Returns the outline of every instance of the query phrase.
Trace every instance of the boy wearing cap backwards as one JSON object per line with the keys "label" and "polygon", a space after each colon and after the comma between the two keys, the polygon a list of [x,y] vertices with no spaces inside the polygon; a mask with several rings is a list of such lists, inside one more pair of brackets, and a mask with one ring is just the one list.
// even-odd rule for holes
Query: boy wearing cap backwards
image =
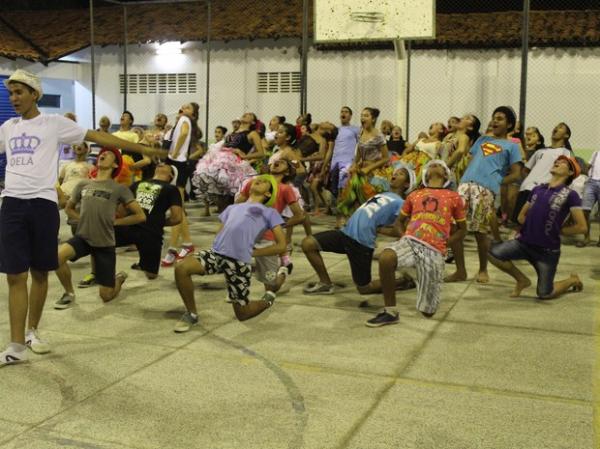
{"label": "boy wearing cap backwards", "polygon": [[[115,220],[114,225],[115,242],[114,246],[119,247],[135,244],[139,252],[139,262],[132,265],[132,269],[143,270],[148,279],[155,279],[158,274],[162,249],[163,227],[179,223],[182,216],[181,197],[173,182],[177,176],[175,167],[162,163],[156,166],[153,179],[136,183],[130,189],[137,202],[144,212],[146,220],[136,224],[125,225],[122,218]],[[71,307],[75,300],[75,296],[69,270],[65,263],[57,272],[65,290],[61,298],[55,303],[54,308],[60,310]],[[91,248],[90,252],[95,256],[98,251],[102,252],[100,263],[93,256],[93,263],[97,279],[108,276],[100,274],[109,270],[114,273],[114,263],[106,264],[106,258],[103,253],[104,248]],[[107,248],[113,258],[113,248]],[[117,278],[118,283],[123,279],[123,274]],[[82,202],[86,200],[87,195],[82,198]],[[115,297],[119,291],[113,293]],[[170,216],[166,217],[168,211]],[[70,245],[74,247],[79,245]]]}
{"label": "boy wearing cap backwards", "polygon": [[[495,214],[494,205],[495,196],[499,194],[501,185],[507,185],[519,180],[521,155],[518,145],[507,138],[508,133],[514,129],[516,124],[516,116],[511,107],[501,106],[494,110],[491,123],[492,129],[492,136],[482,135],[471,147],[470,154],[472,158],[462,178],[458,188],[458,192],[465,202],[467,210],[467,230],[474,232],[478,250],[479,262],[479,271],[475,281],[482,283],[490,282],[487,270],[487,259],[489,248],[488,234],[490,230],[490,218]],[[456,272],[445,279],[446,282],[465,281],[467,277],[462,240],[457,240],[456,245],[451,247],[456,261]]]}
{"label": "boy wearing cap backwards", "polygon": [[[334,293],[334,286],[330,278],[321,254],[322,251],[348,255],[353,280],[360,294],[381,293],[380,281],[371,279],[371,266],[377,233],[391,236],[400,237],[394,231],[393,225],[404,203],[403,197],[414,189],[416,181],[414,171],[402,164],[397,164],[391,179],[391,191],[377,194],[359,207],[351,216],[342,230],[324,231],[305,238],[302,243],[302,249],[319,278],[319,282],[310,282],[304,287],[303,292],[310,295],[330,295]],[[406,276],[398,280],[398,284],[405,285],[408,280]]]}
{"label": "boy wearing cap backwards", "polygon": [[[379,258],[379,266],[380,280],[383,293],[385,308],[374,317],[365,323],[369,328],[398,323],[399,316],[396,306],[394,271],[401,267],[416,267],[417,301],[417,309],[427,318],[434,315],[439,304],[440,289],[443,281],[446,247],[463,239],[466,232],[464,203],[458,193],[447,189],[450,182],[450,170],[442,160],[432,160],[423,168],[423,183],[425,187],[410,194],[405,201],[395,224],[398,228],[397,233],[401,238],[383,251]],[[456,223],[456,230],[451,234],[453,219]]]}
{"label": "boy wearing cap backwards", "polygon": [[[55,305],[55,309],[67,309],[75,300],[70,270],[66,261],[74,261],[91,254],[94,260],[96,277],[100,296],[104,302],[109,302],[118,295],[127,276],[123,271],[115,275],[116,258],[115,251],[115,226],[126,226],[141,223],[146,220],[144,212],[128,188],[116,182],[123,163],[120,152],[115,149],[103,149],[99,154],[94,179],[80,182],[75,188],[64,210],[71,220],[78,222],[76,235],[67,242],[59,246],[58,251],[59,266],[56,273],[66,293]],[[122,218],[115,218],[118,205],[123,204],[131,214]],[[75,210],[80,203],[80,211]]]}
{"label": "boy wearing cap backwards", "polygon": [[[515,260],[526,260],[534,267],[538,275],[537,288],[537,298],[542,299],[552,299],[568,291],[580,292],[583,288],[583,284],[575,272],[567,279],[555,282],[554,279],[560,256],[560,235],[586,234],[587,226],[579,195],[568,187],[580,173],[580,168],[576,160],[570,156],[560,155],[550,170],[552,177],[548,184],[544,184],[534,187],[526,203],[519,214],[518,220],[522,227],[516,239],[497,244],[490,251],[490,262],[498,268],[513,277],[517,283],[510,297],[519,297],[523,289],[530,287],[531,281],[510,261]],[[575,224],[563,226],[565,220],[570,213]]]}
{"label": "boy wearing cap backwards", "polygon": [[[2,193],[3,203],[0,212],[0,271],[7,273],[9,292],[9,309],[11,328],[11,342],[6,351],[0,353],[0,366],[27,361],[26,344],[35,352],[49,352],[49,347],[39,339],[37,328],[40,320],[47,291],[47,274],[58,267],[56,243],[59,227],[56,186],[59,151],[60,144],[81,144],[84,140],[95,142],[103,146],[119,147],[151,156],[165,154],[167,152],[124,141],[108,134],[81,128],[75,122],[58,115],[41,114],[36,104],[43,94],[39,77],[19,68],[4,82],[9,92],[9,98],[16,112],[20,117],[8,120],[0,128],[0,152],[7,153],[6,188]],[[29,293],[27,287],[29,272],[33,282]],[[29,314],[27,337],[25,333],[25,325]]]}
{"label": "boy wearing cap backwards", "polygon": [[[277,196],[277,182],[271,175],[262,175],[253,180],[248,201],[229,206],[219,215],[221,226],[210,250],[189,255],[175,266],[175,279],[177,287],[187,310],[176,325],[174,331],[180,333],[189,331],[199,321],[194,296],[194,286],[191,278],[192,274],[205,275],[224,273],[230,301],[237,319],[243,321],[258,315],[271,306],[274,301],[263,299],[254,302],[248,300],[252,269],[250,264],[252,257],[271,256],[278,255],[286,249],[286,241],[282,228],[283,220],[277,211],[271,207]],[[276,244],[263,248],[254,248],[255,241],[268,229],[273,231]]]}

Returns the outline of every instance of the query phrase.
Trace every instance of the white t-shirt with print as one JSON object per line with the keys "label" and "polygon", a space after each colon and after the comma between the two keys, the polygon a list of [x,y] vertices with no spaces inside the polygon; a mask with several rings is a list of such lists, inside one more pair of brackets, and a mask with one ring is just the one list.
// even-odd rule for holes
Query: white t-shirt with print
{"label": "white t-shirt with print", "polygon": [[535,152],[524,166],[530,170],[530,172],[521,184],[520,191],[528,190],[527,191],[533,190],[535,186],[549,182],[552,176],[550,171],[556,160],[561,155],[569,156],[572,154],[567,148],[561,147],[559,148],[552,148],[540,149]]}
{"label": "white t-shirt with print", "polygon": [[7,120],[0,128],[0,152],[6,152],[7,159],[5,183],[5,188],[2,192],[2,197],[10,197],[24,199],[41,198],[57,202],[56,186],[58,173],[59,144],[77,145],[83,142],[87,130],[79,126],[71,120],[56,114],[41,114],[32,119],[26,120],[20,117]]}
{"label": "white t-shirt with print", "polygon": [[[171,132],[171,146],[169,150],[169,159],[171,159],[180,162],[186,162],[188,157],[188,152],[190,144],[192,131],[192,127],[190,119],[186,116],[181,116],[178,120],[175,128]],[[176,158],[171,157],[171,155],[175,150],[181,131],[184,122],[188,124],[188,134],[184,143],[180,149],[178,157]]]}

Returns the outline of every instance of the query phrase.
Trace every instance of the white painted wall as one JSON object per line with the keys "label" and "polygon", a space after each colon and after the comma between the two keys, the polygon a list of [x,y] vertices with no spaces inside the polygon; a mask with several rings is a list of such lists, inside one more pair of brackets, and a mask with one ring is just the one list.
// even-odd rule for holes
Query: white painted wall
{"label": "white painted wall", "polygon": [[[520,69],[520,52],[516,50],[486,51],[427,51],[412,52],[410,135],[415,136],[418,131],[425,130],[433,120],[444,120],[451,115],[474,113],[481,119],[484,129],[494,108],[502,104],[511,105],[518,113],[519,103]],[[533,49],[530,53],[528,72],[527,111],[527,126],[538,126],[549,142],[552,128],[561,121],[568,123],[573,131],[572,142],[575,148],[597,148],[600,143],[600,106],[597,100],[598,80],[600,76],[600,49]]]}
{"label": "white painted wall", "polygon": [[[470,50],[452,51],[417,50],[412,53],[410,137],[427,128],[431,122],[470,112],[480,117],[484,127],[495,106],[506,104],[518,109],[520,75],[520,52],[513,50],[483,51]],[[527,124],[539,126],[548,138],[554,124],[564,120],[571,126],[573,134],[572,142],[576,148],[596,148],[600,140],[600,105],[597,100],[597,81],[600,77],[600,49],[555,49],[531,50],[529,72]],[[299,71],[300,63],[297,40],[243,42],[216,43],[211,53],[210,136],[215,125],[229,125],[231,120],[246,111],[254,111],[265,123],[275,114],[283,114],[293,123],[299,111],[299,94],[257,94],[257,71]],[[402,117],[404,111],[397,111],[398,66],[393,51],[325,52],[310,50],[308,66],[308,108],[316,122],[327,119],[337,122],[340,105],[348,105],[358,112],[363,106],[375,106],[381,110],[381,119]],[[183,55],[166,57],[155,55],[153,46],[130,46],[128,54],[128,73],[153,73],[196,72],[198,79],[198,93],[192,96],[176,94],[148,95],[128,95],[128,108],[133,112],[138,123],[150,123],[156,112],[164,112],[172,117],[183,102],[196,101],[201,105],[201,127],[205,129],[205,91],[206,55],[201,43],[188,43]],[[92,126],[91,107],[89,50],[84,50],[75,55],[80,60],[79,64],[53,63],[48,66],[0,59],[0,73],[9,74],[18,66],[34,71],[42,77],[74,80],[75,111],[84,126]],[[105,114],[117,122],[123,107],[123,100],[118,88],[118,74],[122,72],[122,49],[118,47],[96,48],[96,119]]]}

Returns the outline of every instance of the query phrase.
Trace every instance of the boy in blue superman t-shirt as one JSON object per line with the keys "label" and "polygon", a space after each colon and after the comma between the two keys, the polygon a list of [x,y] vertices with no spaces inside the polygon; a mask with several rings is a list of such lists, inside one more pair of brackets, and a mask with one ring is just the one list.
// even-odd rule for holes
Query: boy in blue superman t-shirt
{"label": "boy in blue superman t-shirt", "polygon": [[[479,264],[479,270],[476,280],[480,283],[489,283],[489,277],[487,271],[488,253],[489,249],[488,234],[490,230],[490,219],[494,213],[494,204],[495,196],[499,194],[501,185],[509,184],[518,180],[520,175],[520,163],[522,159],[518,145],[507,139],[507,134],[513,130],[516,124],[516,116],[512,108],[505,106],[497,107],[492,116],[492,136],[481,136],[473,145],[470,151],[471,159],[458,188],[458,192],[463,199],[467,209],[467,230],[474,232],[478,248]],[[463,281],[467,279],[462,240],[455,242],[452,248],[456,263],[456,272],[446,278],[445,282]]]}

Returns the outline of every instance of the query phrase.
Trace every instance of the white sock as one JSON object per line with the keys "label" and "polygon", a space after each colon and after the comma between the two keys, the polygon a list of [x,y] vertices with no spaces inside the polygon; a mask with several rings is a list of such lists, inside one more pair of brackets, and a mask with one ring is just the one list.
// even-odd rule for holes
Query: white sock
{"label": "white sock", "polygon": [[274,292],[270,291],[266,291],[264,295],[263,294],[263,299],[269,303],[271,305],[272,305],[276,298],[276,294]]}
{"label": "white sock", "polygon": [[399,312],[398,311],[397,306],[385,306],[385,311],[390,314],[395,316],[396,314],[397,316]]}
{"label": "white sock", "polygon": [[23,352],[27,350],[27,346],[19,343],[11,342],[8,346],[8,350],[12,351],[13,352]]}

